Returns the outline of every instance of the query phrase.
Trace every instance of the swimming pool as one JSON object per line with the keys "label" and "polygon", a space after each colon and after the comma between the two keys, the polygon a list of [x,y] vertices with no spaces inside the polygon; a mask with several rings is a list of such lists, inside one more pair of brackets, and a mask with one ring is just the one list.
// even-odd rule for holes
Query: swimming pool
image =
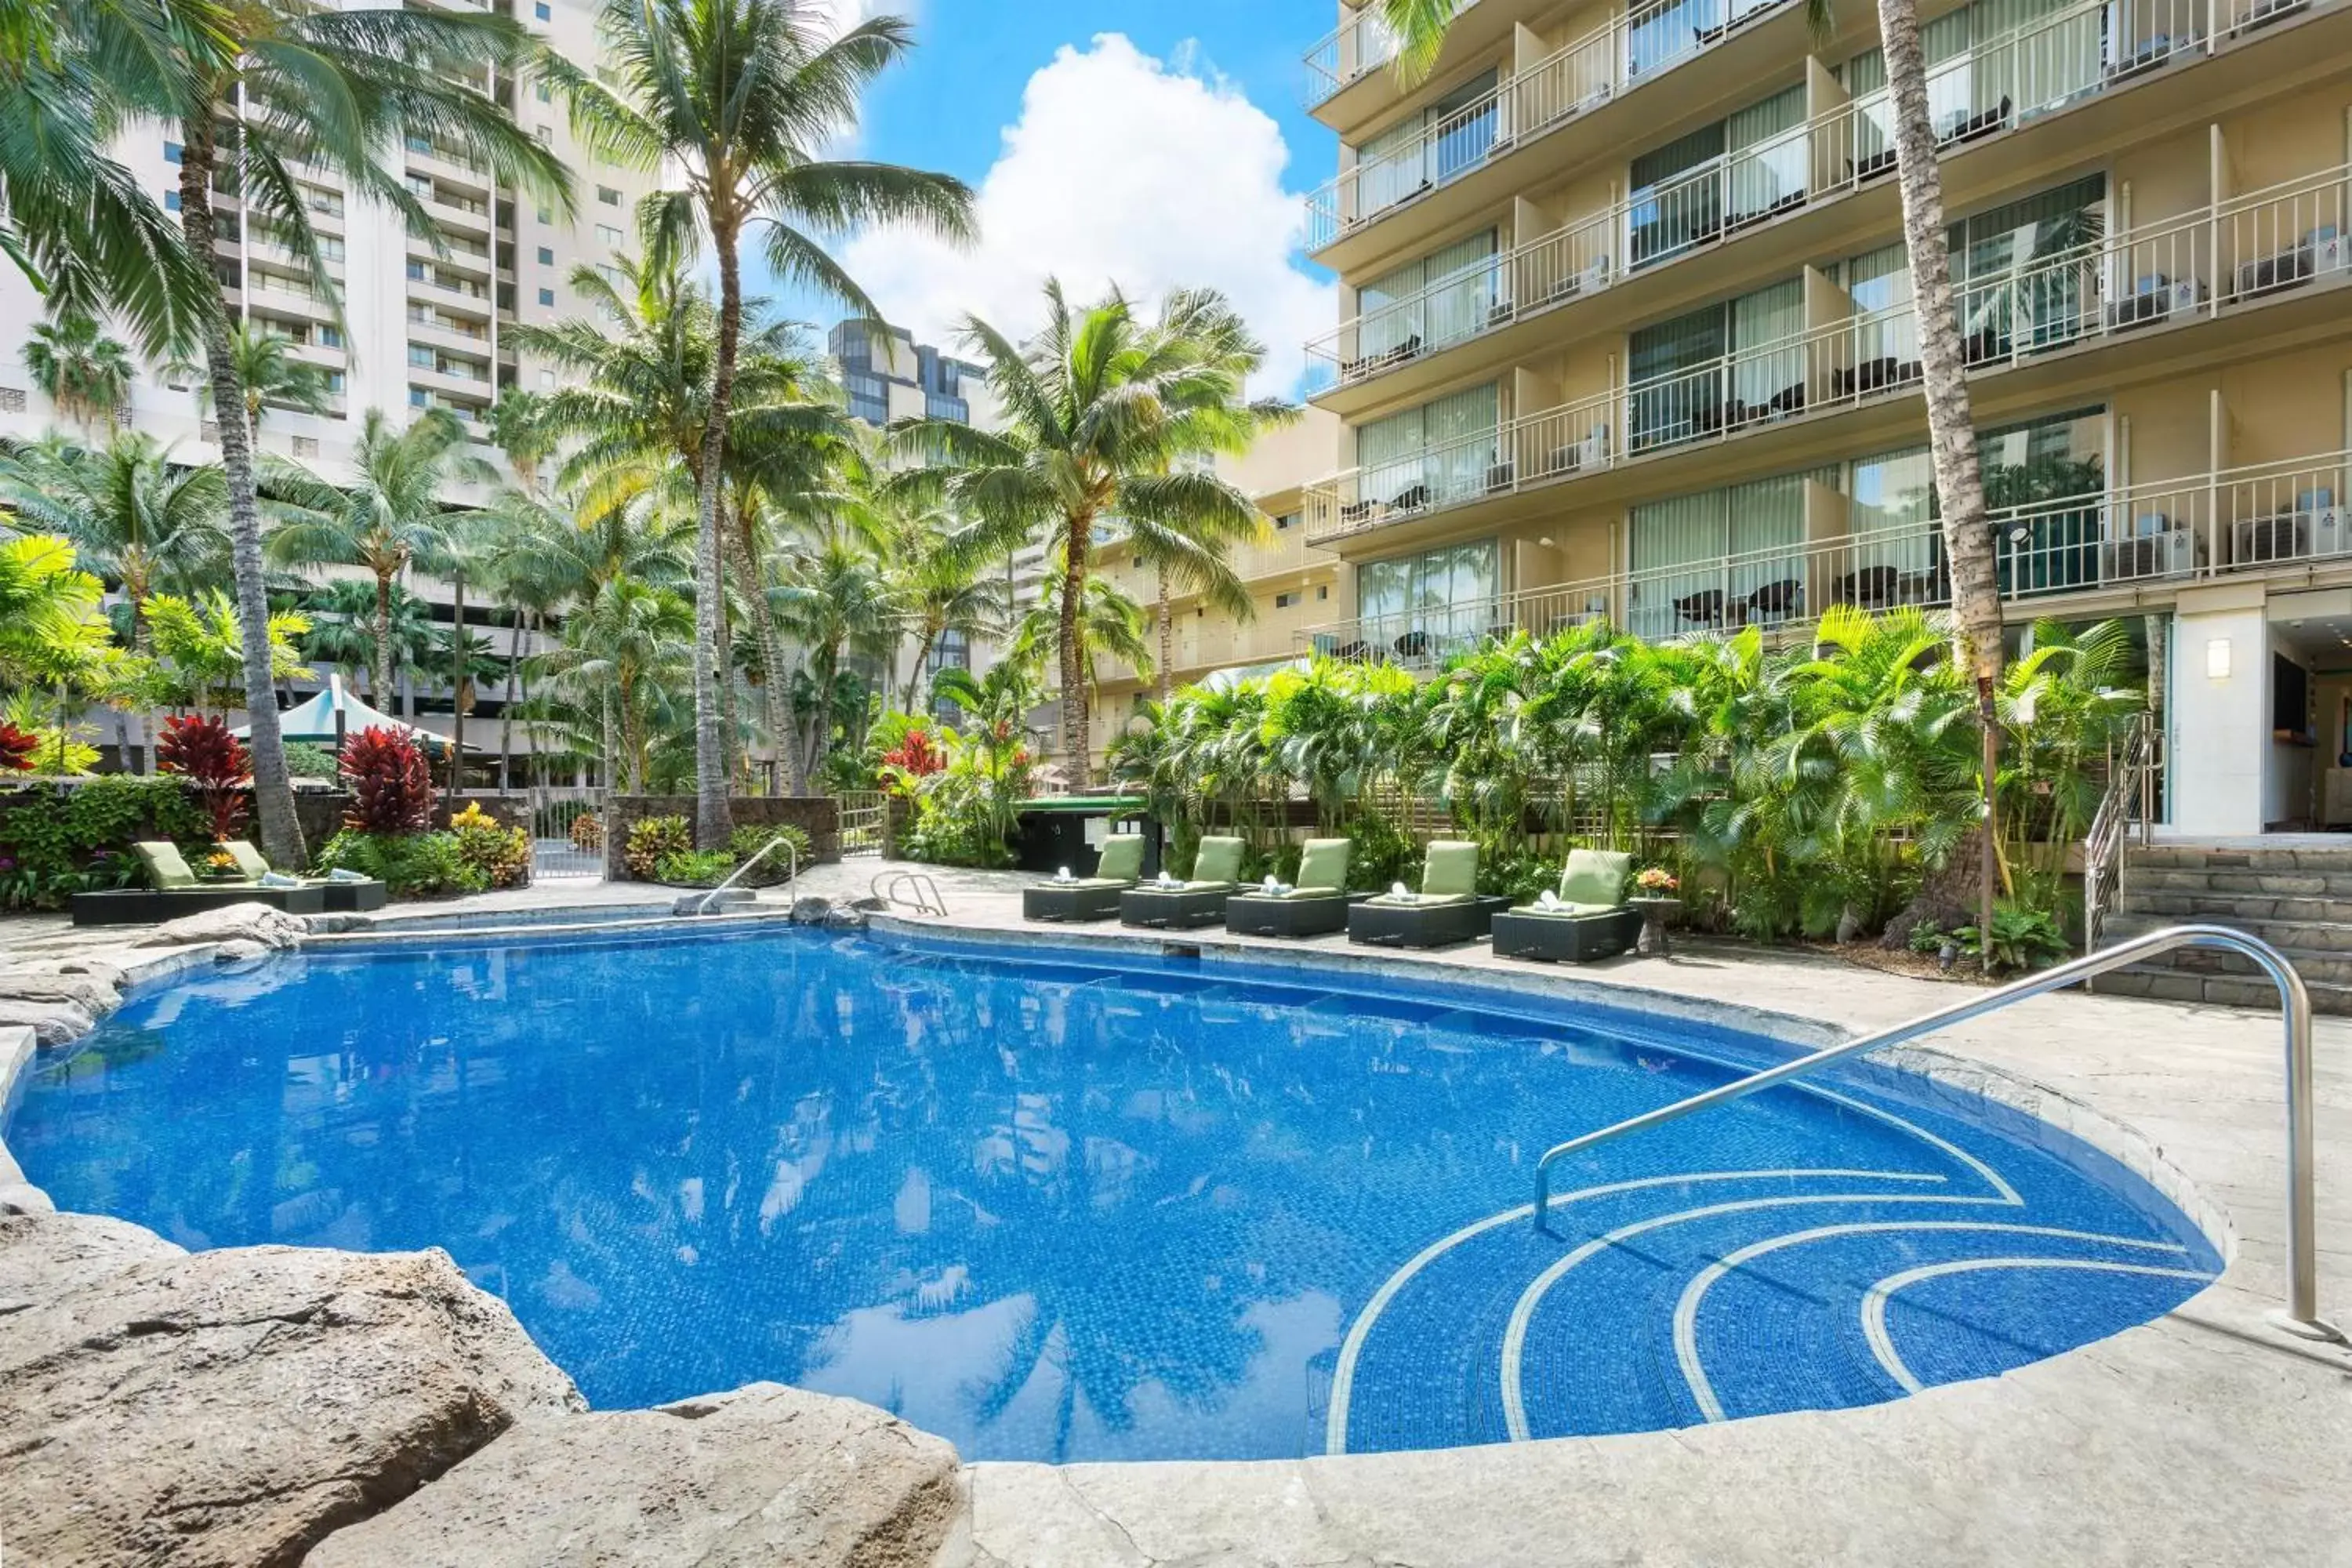
{"label": "swimming pool", "polygon": [[1272,1458],[1649,1429],[1780,1410],[1850,1406],[2011,1369],[2161,1315],[2220,1270],[2212,1243],[2140,1177],[2048,1125],[1991,1108],[1962,1113],[1922,1081],[1875,1065],[1768,1093],[1612,1146],[1557,1174],[1550,1235],[1528,1221],[1531,1163],[1543,1147],[1788,1054],[1770,1039],[1486,984],[1091,948],[989,945],[767,928],[313,951],[136,995],[79,1049],[40,1062],[7,1126],[9,1146],[62,1206],[122,1215],[192,1247],[282,1242],[374,1249],[445,1246],[601,1406],[645,1405],[763,1377],[868,1399],[947,1436],[972,1458]]}

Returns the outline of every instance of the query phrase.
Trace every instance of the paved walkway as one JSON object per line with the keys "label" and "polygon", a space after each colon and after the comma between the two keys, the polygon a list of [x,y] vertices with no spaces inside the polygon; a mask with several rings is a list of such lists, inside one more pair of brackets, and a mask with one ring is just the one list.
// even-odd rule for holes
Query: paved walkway
{"label": "paved walkway", "polygon": [[[1938,1049],[2054,1091],[2141,1132],[2223,1219],[2231,1260],[2221,1280],[2160,1321],[2015,1372],[1860,1410],[1783,1415],[1675,1431],[1445,1451],[1254,1464],[970,1465],[974,1525],[961,1560],[982,1565],[1365,1565],[1558,1568],[1570,1564],[2116,1564],[2119,1566],[2352,1564],[2352,1352],[2285,1336],[2267,1318],[2282,1292],[2284,1172],[2280,1036],[2275,1015],[2072,994],[2038,999],[1936,1037]],[[1892,1023],[1957,1000],[1953,987],[1859,969],[1831,957],[1692,944],[1669,960],[1626,959],[1565,972],[1497,960],[1483,947],[1381,960],[1471,969],[1531,986],[1592,986],[1637,1007],[1644,995],[1855,1028]],[[2352,1020],[2318,1023],[2319,1239],[2322,1310],[2352,1321]],[[1017,877],[941,871],[950,926],[974,932],[1020,931]],[[652,889],[562,883],[436,908],[477,909],[656,900]],[[803,890],[839,897],[864,892],[877,861],[813,868]],[[0,921],[0,947],[59,942],[57,922]],[[1307,943],[1248,942],[1311,963],[1347,948],[1337,937]],[[1205,931],[1180,939],[1199,945],[1241,941]]]}

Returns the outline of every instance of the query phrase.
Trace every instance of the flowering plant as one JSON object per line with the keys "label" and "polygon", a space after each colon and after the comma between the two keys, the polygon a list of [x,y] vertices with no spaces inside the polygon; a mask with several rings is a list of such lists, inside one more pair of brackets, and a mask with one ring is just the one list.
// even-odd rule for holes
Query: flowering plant
{"label": "flowering plant", "polygon": [[1678,890],[1679,879],[1669,870],[1662,867],[1651,867],[1638,873],[1634,879],[1636,886],[1644,893],[1655,896],[1671,894]]}

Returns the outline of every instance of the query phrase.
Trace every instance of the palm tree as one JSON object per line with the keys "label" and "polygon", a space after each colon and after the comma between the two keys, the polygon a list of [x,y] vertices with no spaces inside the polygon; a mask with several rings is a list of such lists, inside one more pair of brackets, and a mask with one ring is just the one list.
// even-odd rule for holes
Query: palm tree
{"label": "palm tree", "polygon": [[898,706],[901,711],[914,712],[929,658],[942,637],[952,633],[969,637],[995,637],[1003,633],[1010,606],[1006,584],[992,567],[950,547],[952,524],[949,517],[932,508],[898,508],[887,555],[903,616],[914,634],[915,645]]}
{"label": "palm tree", "polygon": [[[265,407],[321,415],[331,409],[330,380],[325,369],[298,358],[290,351],[297,346],[291,336],[279,330],[249,321],[239,321],[230,327],[229,352],[239,386],[243,389],[242,407],[247,431],[257,441]],[[213,384],[206,379],[199,389],[199,405],[215,409]],[[204,367],[182,363],[172,365],[172,374],[202,375]]]}
{"label": "palm tree", "polygon": [[[252,0],[233,9],[201,6],[206,25],[174,28],[155,112],[177,128],[182,229],[187,250],[208,262],[215,248],[213,190],[217,181],[237,190],[247,225],[265,226],[298,258],[324,298],[336,298],[297,172],[305,166],[336,176],[353,193],[399,212],[415,234],[436,232],[423,206],[397,176],[396,148],[410,131],[423,132],[527,197],[572,212],[569,177],[558,158],[465,79],[483,68],[504,74],[544,53],[512,18],[475,12],[389,6],[339,10],[274,0]],[[299,866],[304,854],[286,769],[267,650],[268,612],[252,432],[243,420],[216,420],[226,484],[236,591],[241,618],[257,812],[264,852],[279,867]],[[213,406],[220,411],[247,405],[224,301],[211,293],[198,321]],[[203,0],[169,0],[192,14]],[[223,121],[222,105],[237,105],[236,117]]]}
{"label": "palm tree", "polygon": [[[1145,635],[1146,615],[1142,608],[1108,579],[1088,579],[1077,614],[1075,645],[1077,682],[1065,685],[1062,691],[1064,737],[1069,736],[1068,706],[1091,701],[1099,694],[1099,662],[1106,658],[1129,665],[1141,679],[1151,679],[1154,668],[1151,647]],[[1046,652],[1062,648],[1066,627],[1067,574],[1055,570],[1041,583],[1041,598],[1015,623],[1007,649],[1010,658],[1042,666]],[[1070,763],[1072,783],[1081,783],[1087,777],[1090,757],[1083,754]]]}
{"label": "palm tree", "polygon": [[717,259],[719,285],[717,346],[697,478],[696,842],[706,850],[724,847],[730,826],[717,684],[723,664],[719,493],[744,309],[740,266],[742,243],[763,226],[766,261],[775,277],[830,293],[870,319],[879,314],[817,237],[869,222],[904,222],[961,240],[971,234],[971,192],[956,179],[896,166],[825,158],[826,144],[854,126],[863,90],[912,47],[909,26],[898,17],[875,16],[830,38],[830,10],[814,0],[606,0],[597,26],[614,88],[568,64],[550,63],[551,77],[566,93],[575,131],[595,153],[647,169],[667,162],[686,169],[685,187],[651,195],[639,214],[649,261],[665,267],[696,253],[706,235]]}
{"label": "palm tree", "polygon": [[787,559],[781,584],[767,595],[780,620],[810,652],[808,674],[814,697],[810,731],[796,758],[796,788],[803,792],[823,769],[835,728],[833,703],[849,655],[881,657],[895,643],[901,610],[889,580],[874,557],[855,540],[837,533]]}
{"label": "palm tree", "polygon": [[21,353],[33,384],[54,401],[60,412],[88,430],[101,416],[110,434],[116,428],[118,409],[128,396],[135,371],[128,350],[89,316],[76,310],[32,326]]}
{"label": "palm tree", "polygon": [[506,458],[525,494],[535,496],[541,488],[543,466],[559,449],[562,434],[551,417],[547,395],[513,386],[503,390],[489,410],[488,427],[490,440]]}
{"label": "palm tree", "polygon": [[962,522],[956,546],[968,559],[994,561],[1040,537],[1055,564],[1058,595],[1055,643],[1061,688],[1063,752],[1080,779],[1089,768],[1088,681],[1081,627],[1087,612],[1091,564],[1099,530],[1113,519],[1175,539],[1177,530],[1244,531],[1258,526],[1258,513],[1246,496],[1213,472],[1181,466],[1183,458],[1225,448],[1241,407],[1237,383],[1201,340],[1152,329],[1116,290],[1095,305],[1074,310],[1056,280],[1047,281],[1045,329],[1024,351],[983,321],[967,317],[962,340],[985,361],[1007,424],[996,433],[935,417],[907,421],[893,428],[894,447],[928,462],[897,480],[918,494],[942,495]]}
{"label": "palm tree", "polygon": [[[424,668],[437,637],[430,605],[396,583],[390,595],[388,614],[379,625],[375,584],[366,580],[347,577],[322,584],[305,595],[300,607],[311,624],[300,645],[306,661],[333,665],[350,679],[356,673],[366,677],[368,700],[384,712],[393,711],[398,700],[398,680]],[[373,684],[380,652],[394,676],[395,686],[386,689]]]}
{"label": "palm tree", "polygon": [[584,712],[601,712],[605,777],[617,787],[625,781],[631,793],[641,791],[649,748],[652,708],[665,687],[676,683],[693,656],[694,616],[690,608],[677,594],[626,575],[608,581],[565,618],[561,644],[535,661],[552,687]]}
{"label": "palm tree", "polygon": [[[1990,929],[1996,867],[1995,790],[2000,741],[1996,701],[2005,656],[1995,545],[1988,518],[1961,336],[1951,280],[1937,135],[1932,121],[1916,0],[1876,0],[1906,251],[1909,264],[1934,475],[1951,587],[1952,616],[1962,657],[1974,676],[1982,756],[1982,826],[1978,859],[1981,929]],[[1396,68],[1406,80],[1418,80],[1434,66],[1451,23],[1466,0],[1379,0],[1378,16],[1399,42]],[[1808,21],[1816,37],[1827,35],[1832,26],[1832,0],[1805,0]]]}
{"label": "palm tree", "polygon": [[[225,565],[226,486],[220,468],[174,462],[173,449],[142,434],[126,433],[94,449],[52,441],[33,443],[0,457],[0,497],[16,511],[19,526],[61,535],[74,544],[81,563],[118,584],[128,605],[127,646],[135,656],[151,652],[145,605],[157,591],[187,594],[215,580]],[[125,742],[124,765],[145,772],[144,760],[134,761]],[[152,736],[152,721],[142,716],[142,728]]]}
{"label": "palm tree", "polygon": [[[579,441],[559,475],[601,506],[647,494],[687,507],[698,505],[717,352],[718,317],[709,297],[677,265],[623,259],[617,264],[627,287],[616,287],[601,269],[579,268],[571,282],[593,313],[546,328],[517,327],[509,333],[519,345],[572,372],[580,380],[546,400],[548,431]],[[774,622],[761,597],[763,526],[772,517],[805,511],[809,497],[824,489],[829,462],[850,449],[852,426],[793,325],[777,320],[754,325],[740,344],[730,414],[719,515],[722,553],[748,605],[761,658],[765,727],[780,749],[790,728],[783,706],[790,681]],[[747,312],[761,315],[764,302],[746,301]]]}
{"label": "palm tree", "polygon": [[391,689],[393,669],[391,624],[393,585],[414,565],[431,572],[444,569],[453,553],[452,520],[440,499],[454,479],[488,479],[490,466],[466,451],[467,434],[456,417],[444,409],[426,410],[404,429],[395,428],[378,409],[366,413],[352,458],[353,479],[346,490],[286,477],[273,485],[289,498],[286,517],[269,539],[269,554],[282,564],[298,566],[332,564],[359,566],[372,574],[375,584],[377,643],[371,689],[380,702]]}

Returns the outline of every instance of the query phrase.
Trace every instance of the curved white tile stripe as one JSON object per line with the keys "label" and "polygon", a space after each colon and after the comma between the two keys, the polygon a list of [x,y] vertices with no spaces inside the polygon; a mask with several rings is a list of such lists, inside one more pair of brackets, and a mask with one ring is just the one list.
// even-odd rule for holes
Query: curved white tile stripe
{"label": "curved white tile stripe", "polygon": [[1696,1318],[1708,1290],[1722,1278],[1760,1257],[1792,1247],[1853,1235],[1898,1232],[1978,1232],[2035,1236],[2187,1256],[2188,1248],[2179,1245],[2057,1227],[1974,1221],[1883,1221],[1823,1226],[1765,1239],[1738,1248],[1702,1268],[1686,1286],[1676,1306],[1673,1328],[1677,1362],[1690,1391],[1707,1422],[1718,1422],[1727,1418],[1705,1373],[1696,1344]]}
{"label": "curved white tile stripe", "polygon": [[[1502,1226],[1532,1218],[1534,1205],[1526,1203],[1470,1224],[1427,1246],[1393,1272],[1372,1295],[1349,1327],[1335,1369],[1327,1416],[1327,1454],[1345,1454],[1355,1371],[1363,1347],[1381,1314],[1406,1285],[1426,1267],[1462,1244]],[[1820,1178],[1943,1182],[1942,1175],[1885,1173],[1866,1170],[1799,1168],[1675,1173],[1603,1184],[1553,1194],[1550,1208],[1631,1191],[1732,1180]]]}
{"label": "curved white tile stripe", "polygon": [[1921,1393],[1926,1386],[1908,1369],[1895,1349],[1885,1321],[1887,1301],[1897,1292],[1927,1280],[1969,1272],[2009,1269],[2058,1269],[2158,1277],[2210,1282],[2216,1277],[2207,1270],[2168,1268],[2093,1259],[2021,1257],[1952,1260],[1922,1266],[1891,1275],[1873,1285],[1863,1300],[1859,1312],[1864,1337],[1880,1366],[1907,1393]]}

